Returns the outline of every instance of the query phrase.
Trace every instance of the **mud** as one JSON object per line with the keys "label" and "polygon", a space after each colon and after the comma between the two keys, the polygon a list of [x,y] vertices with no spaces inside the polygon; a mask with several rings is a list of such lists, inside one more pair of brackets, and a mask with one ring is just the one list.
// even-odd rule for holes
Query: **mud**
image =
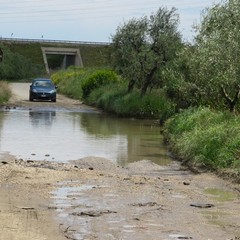
{"label": "mud", "polygon": [[[69,163],[60,163],[16,160],[10,156],[2,156],[0,163],[0,181],[1,185],[0,192],[0,220],[1,239],[145,239],[232,239],[238,239],[240,235],[240,204],[239,194],[234,189],[234,185],[208,173],[194,174],[180,168],[177,162],[167,167],[161,167],[146,160],[131,164],[124,168],[116,166],[108,159],[90,157]],[[230,194],[231,198],[225,198],[220,195]]]}

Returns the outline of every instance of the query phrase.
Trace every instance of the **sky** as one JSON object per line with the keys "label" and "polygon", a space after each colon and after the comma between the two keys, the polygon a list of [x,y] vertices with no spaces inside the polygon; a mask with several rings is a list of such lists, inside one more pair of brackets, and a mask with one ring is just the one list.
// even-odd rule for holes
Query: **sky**
{"label": "sky", "polygon": [[184,41],[192,41],[194,34],[192,26],[200,22],[201,12],[206,8],[221,1],[205,0],[0,0],[0,38],[12,38],[33,39],[56,40],[78,41],[95,42],[111,42],[111,37],[115,34],[117,27],[133,18],[139,19],[144,16],[149,16],[157,11],[161,7],[166,7],[170,10],[173,6],[176,8],[180,18],[179,30],[182,34]]}

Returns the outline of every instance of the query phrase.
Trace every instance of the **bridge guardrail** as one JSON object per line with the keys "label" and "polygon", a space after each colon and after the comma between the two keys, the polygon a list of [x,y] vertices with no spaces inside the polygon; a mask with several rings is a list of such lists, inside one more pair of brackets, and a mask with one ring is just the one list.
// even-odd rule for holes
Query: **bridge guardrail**
{"label": "bridge guardrail", "polygon": [[31,39],[13,38],[4,38],[0,37],[0,42],[3,41],[13,42],[30,43],[28,42],[37,43],[57,43],[68,44],[91,45],[110,45],[110,42],[97,42],[79,41],[74,41],[62,40],[58,40],[40,39]]}

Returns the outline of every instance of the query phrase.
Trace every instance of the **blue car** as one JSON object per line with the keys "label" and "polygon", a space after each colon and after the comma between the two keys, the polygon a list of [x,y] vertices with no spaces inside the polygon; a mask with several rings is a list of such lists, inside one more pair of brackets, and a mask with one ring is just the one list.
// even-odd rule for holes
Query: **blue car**
{"label": "blue car", "polygon": [[37,78],[33,80],[31,86],[30,84],[29,97],[29,101],[38,100],[50,100],[54,102],[56,102],[56,87],[52,81],[51,79],[39,78]]}

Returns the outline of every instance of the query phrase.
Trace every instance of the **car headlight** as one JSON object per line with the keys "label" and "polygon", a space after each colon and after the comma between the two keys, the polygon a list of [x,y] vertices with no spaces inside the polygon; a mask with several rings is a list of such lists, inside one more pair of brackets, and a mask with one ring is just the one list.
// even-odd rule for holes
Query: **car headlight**
{"label": "car headlight", "polygon": [[52,90],[48,93],[52,94],[56,92],[56,90]]}
{"label": "car headlight", "polygon": [[33,89],[32,92],[37,93],[37,90],[35,89]]}

